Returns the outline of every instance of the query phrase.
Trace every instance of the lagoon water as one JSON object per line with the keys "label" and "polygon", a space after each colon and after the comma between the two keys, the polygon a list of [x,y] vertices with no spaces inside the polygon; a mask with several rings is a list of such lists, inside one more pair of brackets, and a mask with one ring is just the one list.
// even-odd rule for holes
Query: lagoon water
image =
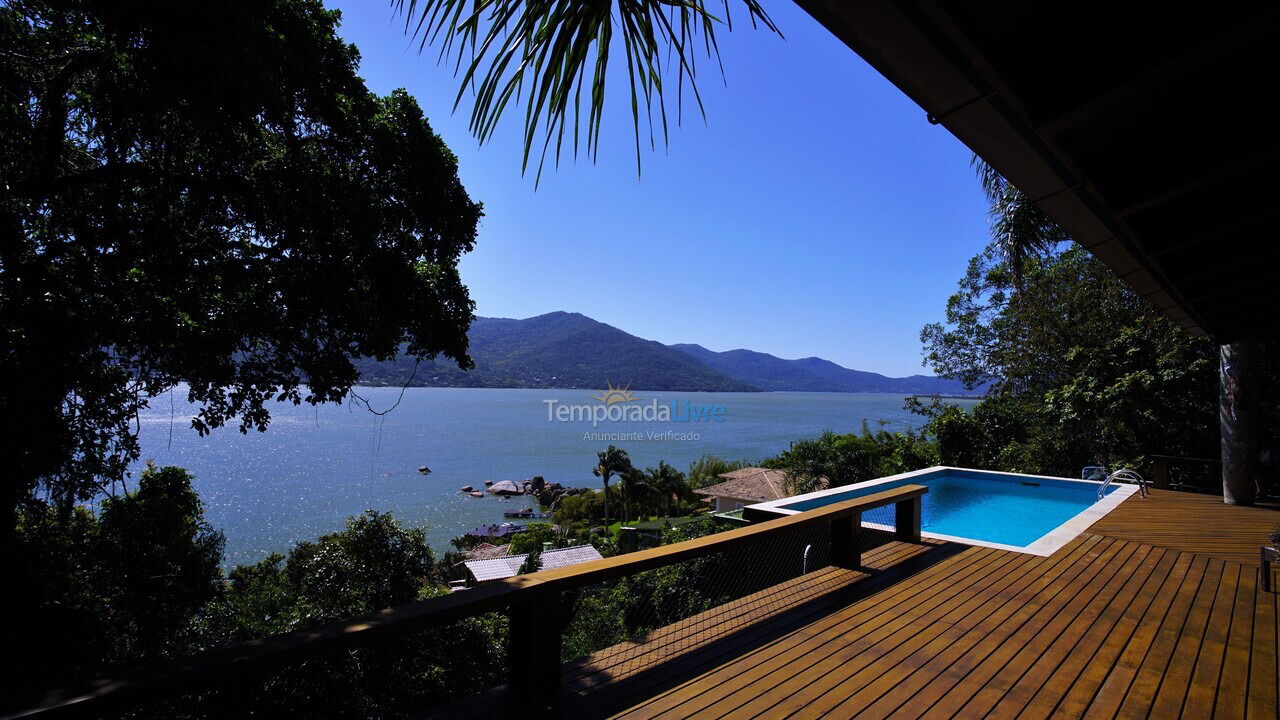
{"label": "lagoon water", "polygon": [[[464,484],[482,488],[485,480],[520,480],[536,475],[569,486],[600,487],[592,473],[596,452],[612,442],[628,451],[635,465],[645,468],[663,459],[682,470],[703,454],[755,461],[782,451],[792,441],[828,430],[857,432],[864,421],[894,430],[918,426],[922,419],[904,410],[902,395],[821,393],[636,393],[635,404],[675,405],[677,420],[704,409],[703,420],[601,422],[548,420],[548,399],[562,405],[600,405],[594,390],[410,388],[392,412],[379,416],[354,403],[316,407],[279,404],[272,409],[272,423],[265,433],[222,428],[201,439],[188,425],[192,410],[181,387],[169,395],[157,396],[139,420],[143,460],[186,467],[196,476],[195,484],[204,501],[208,520],[227,535],[227,564],[254,562],[273,552],[285,552],[294,544],[341,528],[345,518],[369,508],[390,511],[405,525],[424,527],[437,554],[448,548],[449,539],[477,526],[502,521],[502,511],[530,506],[529,498],[472,498],[457,491]],[[391,407],[401,395],[400,388],[362,388],[358,391],[376,411]],[[422,464],[432,469],[426,477],[416,471]],[[626,439],[610,439],[612,433],[627,433]]]}

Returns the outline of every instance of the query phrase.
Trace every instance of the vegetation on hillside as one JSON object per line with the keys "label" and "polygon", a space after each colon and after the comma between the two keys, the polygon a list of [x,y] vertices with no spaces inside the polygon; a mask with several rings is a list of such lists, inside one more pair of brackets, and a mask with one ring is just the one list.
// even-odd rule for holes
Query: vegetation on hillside
{"label": "vegetation on hillside", "polygon": [[362,384],[459,387],[571,388],[599,389],[608,381],[646,390],[697,391],[752,391],[758,388],[709,368],[692,357],[653,341],[645,340],[577,313],[556,312],[525,319],[476,318],[469,333],[469,352],[475,367],[463,370],[455,363],[442,360],[416,364],[411,356],[382,361],[367,358],[357,362]]}

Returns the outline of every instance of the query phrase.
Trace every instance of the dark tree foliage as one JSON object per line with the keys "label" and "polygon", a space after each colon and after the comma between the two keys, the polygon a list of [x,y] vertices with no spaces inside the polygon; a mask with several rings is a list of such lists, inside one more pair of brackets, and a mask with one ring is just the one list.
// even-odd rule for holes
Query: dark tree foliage
{"label": "dark tree foliage", "polygon": [[933,418],[927,431],[937,439],[943,464],[1076,476],[1084,465],[1136,465],[1149,453],[1212,458],[1216,453],[1217,353],[1211,340],[1192,337],[1139,296],[1083,248],[1071,244],[1058,252],[1025,260],[1021,288],[1014,298],[1014,282],[1001,253],[993,248],[974,259],[947,307],[946,322],[927,326],[922,332],[927,360],[939,375],[965,381],[970,386],[989,380],[995,382],[988,397],[970,413],[942,405],[921,409]]}
{"label": "dark tree foliage", "polygon": [[266,427],[270,400],[317,403],[341,400],[357,377],[352,357],[391,357],[402,345],[415,357],[445,356],[467,366],[466,333],[474,308],[455,266],[472,245],[481,211],[459,184],[455,158],[428,125],[415,101],[403,91],[375,97],[357,76],[358,52],[335,35],[338,16],[316,0],[231,0],[214,3],[178,3],[153,0],[13,0],[0,7],[0,263],[0,348],[8,379],[0,393],[9,452],[0,505],[0,552],[12,546],[16,506],[38,492],[66,508],[120,480],[138,452],[133,423],[147,396],[184,381],[201,409],[191,424],[201,433],[239,417],[241,429]]}
{"label": "dark tree foliage", "polygon": [[32,503],[22,513],[17,535],[20,561],[6,568],[9,592],[22,621],[8,623],[6,655],[14,661],[4,684],[15,691],[31,693],[115,666],[128,666],[187,654],[204,646],[199,627],[206,605],[220,594],[223,536],[204,521],[201,502],[190,484],[190,477],[182,468],[149,466],[141,475],[136,491],[106,499],[97,514],[81,507],[61,518],[57,509]]}
{"label": "dark tree foliage", "polygon": [[[226,592],[208,609],[205,632],[210,645],[219,645],[302,629],[415,601],[445,592],[430,583],[436,561],[421,529],[404,529],[388,514],[371,511],[348,520],[345,530],[297,545],[286,557],[276,554],[253,566],[241,566],[232,571]],[[453,696],[473,694],[499,683],[504,664],[505,621],[488,615],[459,621],[437,629],[405,635],[356,650],[321,656],[199,699],[200,713],[239,718],[251,711],[270,717],[382,717],[403,715]],[[192,711],[180,704],[173,709],[178,715]]]}

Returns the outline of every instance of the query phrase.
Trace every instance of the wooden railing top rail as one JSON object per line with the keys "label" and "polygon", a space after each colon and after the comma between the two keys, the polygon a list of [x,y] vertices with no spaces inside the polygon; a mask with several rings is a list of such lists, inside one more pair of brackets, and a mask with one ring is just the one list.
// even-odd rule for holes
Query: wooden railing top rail
{"label": "wooden railing top rail", "polygon": [[535,594],[543,596],[737,548],[774,534],[826,523],[868,510],[923,496],[928,489],[921,485],[906,485],[800,513],[690,540],[580,564],[495,581],[462,591],[378,611],[359,617],[209,651],[192,657],[146,666],[51,694],[41,704],[4,717],[9,718],[51,717],[101,712],[103,706],[124,702],[146,692],[208,686],[217,680],[285,663],[295,659],[379,641],[390,635],[413,632],[502,608]]}
{"label": "wooden railing top rail", "polygon": [[1187,457],[1156,454],[1146,455],[1148,460],[1153,461],[1160,461],[1174,463],[1184,463],[1207,464],[1214,465],[1221,464],[1221,459]]}

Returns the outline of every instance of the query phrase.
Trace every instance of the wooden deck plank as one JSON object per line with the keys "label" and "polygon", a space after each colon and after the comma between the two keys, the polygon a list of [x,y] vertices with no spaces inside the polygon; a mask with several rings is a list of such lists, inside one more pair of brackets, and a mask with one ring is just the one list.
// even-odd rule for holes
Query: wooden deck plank
{"label": "wooden deck plank", "polygon": [[[992,617],[997,625],[980,624],[975,630],[982,635],[974,645],[955,645],[934,658],[926,669],[928,682],[922,684],[895,712],[905,717],[917,717],[925,714],[944,696],[951,695],[944,707],[963,701],[968,696],[960,694],[950,695],[961,684],[975,689],[999,669],[1016,648],[1009,638],[1032,622],[1035,629],[1050,618],[1040,613],[1040,604],[1029,602],[1024,598],[1016,598],[1008,604],[1009,613]],[[1041,584],[1029,589],[1036,593],[1042,592],[1046,585],[1061,593],[1066,591],[1075,578],[1089,570],[1090,564],[1082,558],[1072,561],[1070,565],[1055,572],[1046,572]],[[1096,536],[1089,536],[1080,546],[1085,549],[1103,539]],[[1050,594],[1043,600],[1050,603],[1054,598]]]}
{"label": "wooden deck plank", "polygon": [[[720,660],[731,660],[759,645],[758,637],[763,634],[781,635],[786,633],[775,623],[760,623],[758,628],[750,628],[745,632],[733,633],[733,642],[723,643],[719,635],[703,635],[702,644],[665,660],[668,671],[679,675],[695,675],[716,666]],[[621,680],[631,680],[636,666],[629,667],[616,656],[608,656],[593,667],[607,678],[607,692],[590,692],[594,689],[581,683],[566,686],[566,704],[575,707],[575,715],[589,716],[596,708],[616,705],[622,696],[614,691]],[[804,610],[804,615],[789,615],[786,622],[796,628],[806,628],[832,615],[830,611],[819,606]],[[629,683],[624,694],[659,694],[668,681],[659,675],[645,682]],[[740,609],[740,603],[731,603],[718,610],[735,617]],[[853,585],[874,584],[879,577],[863,577]],[[636,652],[644,653],[646,648],[637,645]],[[914,555],[905,560],[907,565],[914,559]]]}
{"label": "wooden deck plank", "polygon": [[1148,498],[1130,498],[1090,527],[1089,532],[1231,561],[1246,566],[1257,566],[1259,548],[1264,542],[1268,533],[1280,524],[1280,508],[1273,506],[1244,507],[1224,505],[1221,495],[1205,495],[1167,490],[1152,489]]}
{"label": "wooden deck plank", "polygon": [[1089,720],[1101,720],[1114,718],[1129,692],[1134,681],[1144,666],[1156,663],[1156,658],[1151,653],[1161,635],[1162,627],[1181,627],[1190,609],[1195,590],[1199,587],[1209,563],[1209,558],[1192,556],[1190,567],[1182,581],[1172,586],[1171,592],[1160,598],[1165,604],[1164,612],[1158,615],[1149,615],[1142,624],[1085,712],[1083,717]]}
{"label": "wooden deck plank", "polygon": [[1257,573],[1243,569],[1240,575],[1230,629],[1222,666],[1222,671],[1213,708],[1213,719],[1218,720],[1240,720],[1245,717],[1249,680],[1250,653],[1255,621],[1255,606],[1258,594]]}
{"label": "wooden deck plank", "polygon": [[[862,648],[858,647],[843,648],[802,675],[789,678],[766,697],[745,705],[743,715],[767,711],[771,716],[803,711],[817,711],[840,700],[840,694],[849,691],[846,681],[850,674],[860,670],[893,648],[912,633],[938,618],[938,614],[931,614],[904,632],[887,636],[883,647]],[[992,589],[1002,589],[1024,578],[1027,573],[1044,565],[1043,560],[1029,560],[1024,562],[1007,562],[1001,570],[1002,585],[987,585]],[[966,597],[957,597],[950,609],[961,609],[982,602],[982,594],[969,593]],[[1111,556],[1104,550],[1092,555],[1094,547],[1083,549],[1084,556],[1100,557],[1104,560]],[[821,698],[832,692],[833,702],[824,703]],[[874,651],[873,655],[857,656],[860,650]],[[902,626],[897,626],[896,630],[903,630]]]}
{"label": "wooden deck plank", "polygon": [[[810,711],[848,717],[852,712],[835,708],[855,690],[857,697],[868,702],[876,698],[875,684],[885,678],[884,667],[901,668],[905,671],[915,657],[917,665],[922,665],[930,647],[936,649],[952,641],[968,627],[981,622],[1001,609],[1021,605],[1020,599],[1033,596],[1047,585],[1057,572],[1044,573],[1045,565],[1054,565],[1038,559],[1030,559],[1020,563],[1009,563],[999,584],[988,586],[982,592],[968,595],[946,615],[920,618],[918,622],[899,630],[896,646],[879,655],[863,653],[861,663],[842,663],[830,670],[830,678],[839,683],[820,695],[814,693],[819,687],[800,684],[790,698],[768,710],[771,715],[804,709]],[[778,694],[794,688],[784,685]],[[895,671],[891,676],[896,679],[899,675]]]}
{"label": "wooden deck plank", "polygon": [[[1162,628],[1161,634],[1148,657],[1149,663],[1144,663],[1119,710],[1118,717],[1126,719],[1147,718],[1153,711],[1153,704],[1161,690],[1167,688],[1165,704],[1169,705],[1172,694],[1180,690],[1184,695],[1192,667],[1187,655],[1198,651],[1201,636],[1226,563],[1211,557],[1208,570],[1197,588],[1184,621],[1178,626],[1170,625]],[[1153,717],[1174,717],[1181,708],[1181,694],[1173,714]]]}
{"label": "wooden deck plank", "polygon": [[[833,614],[803,630],[757,650],[733,663],[733,672],[716,670],[655,697],[634,713],[632,717],[651,717],[679,708],[679,713],[699,712],[776,671],[780,663],[791,662],[798,653],[797,648],[804,647],[804,657],[815,660],[820,657],[825,643],[832,637],[857,638],[857,631],[869,629],[877,616],[899,609],[904,602],[910,601],[914,612],[924,612],[944,601],[949,589],[946,585],[919,583],[926,589],[916,592],[903,583],[866,599],[854,612]],[[975,551],[956,557],[948,569],[980,581],[986,568],[998,568],[1000,554],[990,551]]]}
{"label": "wooden deck plank", "polygon": [[[1218,680],[1239,577],[1239,564],[1226,563],[1207,617],[1198,632],[1187,633],[1181,646],[1186,651],[1176,656],[1171,666],[1172,671],[1163,683],[1151,712],[1157,717],[1181,716],[1185,712],[1188,717],[1209,717],[1212,712],[1213,699],[1216,695]],[[1199,634],[1199,647],[1195,647],[1194,637]],[[1187,682],[1178,682],[1185,677]],[[1184,670],[1184,663],[1190,669]]]}
{"label": "wooden deck plank", "polygon": [[1087,664],[1087,669],[1079,675],[1053,711],[1052,717],[1073,720],[1083,717],[1102,696],[1102,691],[1108,681],[1115,679],[1126,687],[1138,665],[1131,657],[1142,658],[1169,606],[1158,607],[1159,601],[1174,594],[1184,581],[1194,562],[1194,556],[1170,550],[1167,555],[1173,560],[1169,571],[1162,575],[1157,571],[1151,575],[1138,600],[1125,608],[1122,617]]}
{"label": "wooden deck plank", "polygon": [[[827,644],[834,638],[845,644],[874,645],[877,639],[872,633],[889,631],[877,619],[883,616],[898,614],[900,622],[908,622],[912,617],[937,612],[949,603],[958,602],[956,587],[931,583],[926,572],[917,579],[918,586],[932,587],[932,591],[917,595],[911,586],[901,585],[868,598],[833,616],[830,621],[805,630],[794,638],[803,647],[803,653],[795,652],[787,643],[764,649],[750,660],[758,661],[754,668],[745,663],[733,663],[733,674],[743,673],[755,678],[777,674],[794,675],[803,664],[796,661],[816,662],[832,650]],[[706,708],[711,701],[720,701],[715,710],[721,712],[732,709],[735,703],[722,691],[724,676],[713,673],[678,688],[655,704],[653,709],[683,715]],[[965,577],[968,584],[979,585],[992,573],[1001,569],[1000,552],[984,549],[973,553],[979,560],[966,566],[962,564],[963,555],[936,566],[937,570]],[[651,716],[656,713],[646,711],[636,717]],[[906,605],[907,611],[899,612]]]}
{"label": "wooden deck plank", "polygon": [[[999,609],[975,625],[953,627],[936,642],[927,647],[905,669],[911,673],[899,680],[897,673],[885,674],[861,694],[870,704],[860,710],[850,707],[858,718],[914,716],[924,713],[931,705],[963,679],[972,665],[965,667],[964,658],[983,655],[983,647],[990,648],[1009,642],[1012,636],[1034,618],[1040,608],[1061,597],[1071,578],[1065,574],[1048,574],[1019,597],[1000,603]],[[835,712],[842,715],[846,708],[838,707]]]}
{"label": "wooden deck plank", "polygon": [[1265,592],[1259,588],[1255,603],[1255,614],[1249,674],[1247,717],[1260,719],[1280,718],[1280,669],[1278,659],[1280,652],[1277,621],[1280,615],[1277,611],[1277,593]]}
{"label": "wooden deck plank", "polygon": [[[1083,706],[1092,695],[1092,690],[1110,670],[1115,657],[1126,641],[1141,615],[1149,605],[1156,591],[1172,571],[1180,553],[1162,548],[1153,548],[1151,553],[1138,571],[1127,580],[1125,586],[1115,595],[1074,645],[1062,651],[1061,657],[1052,659],[1051,653],[1042,656],[1038,663],[1042,668],[1056,662],[1053,671],[1045,677],[1039,689],[1018,713],[1020,717],[1035,718],[1050,717],[1064,701]],[[1078,712],[1070,717],[1080,717]]]}
{"label": "wooden deck plank", "polygon": [[[1033,686],[1029,679],[1025,685],[1018,684],[1030,672],[1035,679],[1042,676],[1037,663],[1042,655],[1052,649],[1060,638],[1066,637],[1074,640],[1120,588],[1117,577],[1128,577],[1149,554],[1141,545],[1124,542],[1125,560],[1123,564],[1113,564],[1090,580],[1087,585],[1074,587],[1068,603],[1042,607],[1038,613],[1047,619],[1033,633],[1029,627],[1022,629],[1007,643],[1017,651],[958,711],[963,714],[977,717],[991,712],[996,717],[1012,717],[1030,699],[1030,695],[1039,687],[1039,681]],[[1006,698],[1012,693],[1017,705],[1004,715],[994,709],[1016,704]],[[948,707],[940,703],[935,709]],[[958,696],[951,701],[958,704]]]}

